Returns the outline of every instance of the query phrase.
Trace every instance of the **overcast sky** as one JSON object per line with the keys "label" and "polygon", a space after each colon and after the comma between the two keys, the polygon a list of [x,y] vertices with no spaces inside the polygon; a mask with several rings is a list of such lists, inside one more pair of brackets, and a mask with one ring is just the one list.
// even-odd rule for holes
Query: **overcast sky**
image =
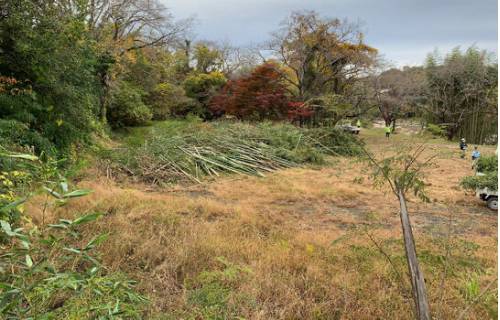
{"label": "overcast sky", "polygon": [[294,10],[313,10],[327,17],[347,18],[351,21],[361,23],[368,44],[377,48],[383,56],[397,66],[422,64],[427,54],[437,48],[441,52],[445,52],[456,46],[467,47],[474,45],[497,54],[497,11],[497,0],[162,0],[176,18],[185,18],[193,15],[196,19],[194,30],[197,40],[228,40],[233,44],[243,46],[262,42],[268,39],[270,32],[277,29],[280,22]]}

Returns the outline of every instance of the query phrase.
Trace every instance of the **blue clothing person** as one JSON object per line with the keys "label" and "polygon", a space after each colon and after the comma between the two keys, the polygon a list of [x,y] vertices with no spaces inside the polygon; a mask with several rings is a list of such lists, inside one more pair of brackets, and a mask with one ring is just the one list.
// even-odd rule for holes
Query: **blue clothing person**
{"label": "blue clothing person", "polygon": [[476,160],[476,159],[480,158],[480,153],[477,149],[473,151],[472,154],[472,160]]}
{"label": "blue clothing person", "polygon": [[477,146],[476,145],[472,153],[472,169],[473,169],[477,168],[477,164],[478,160],[480,157],[480,153]]}

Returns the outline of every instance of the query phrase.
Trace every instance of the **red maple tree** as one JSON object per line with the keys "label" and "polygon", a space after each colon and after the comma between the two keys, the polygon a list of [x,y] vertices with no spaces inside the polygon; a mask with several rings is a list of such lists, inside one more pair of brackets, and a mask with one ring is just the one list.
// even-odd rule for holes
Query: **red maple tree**
{"label": "red maple tree", "polygon": [[314,114],[314,111],[308,106],[303,102],[297,101],[293,102],[289,102],[288,119],[293,123],[302,127],[304,123],[305,123],[311,119]]}
{"label": "red maple tree", "polygon": [[287,119],[289,108],[290,108],[288,95],[286,93],[286,88],[282,81],[280,72],[277,70],[275,65],[268,63],[264,63],[253,70],[250,75],[236,80],[228,81],[222,90],[221,93],[211,99],[210,108],[215,116],[232,115],[240,119],[249,120],[262,120],[266,119],[275,120]]}

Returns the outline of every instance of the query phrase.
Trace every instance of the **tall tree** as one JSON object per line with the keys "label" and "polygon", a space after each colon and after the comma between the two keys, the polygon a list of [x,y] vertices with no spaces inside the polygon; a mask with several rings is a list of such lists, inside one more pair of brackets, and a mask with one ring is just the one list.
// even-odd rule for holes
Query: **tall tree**
{"label": "tall tree", "polygon": [[255,68],[251,74],[236,80],[229,81],[223,89],[221,94],[214,97],[210,102],[211,108],[215,115],[219,116],[223,114],[232,115],[240,119],[253,120],[276,119],[284,119],[287,117],[289,108],[289,101],[286,90],[277,66],[269,63],[266,63]]}
{"label": "tall tree", "polygon": [[340,94],[344,95],[350,88],[366,71],[374,62],[377,50],[365,44],[362,33],[356,25],[336,19],[321,18],[316,12],[295,12],[282,23],[282,28],[273,34],[273,38],[266,48],[286,66],[289,72],[284,72],[283,76],[295,90],[297,96],[304,101],[312,97],[327,93]]}
{"label": "tall tree", "polygon": [[375,100],[381,115],[387,126],[392,125],[394,130],[396,125],[396,119],[408,115],[415,114],[424,99],[425,73],[422,67],[405,67],[401,69],[391,68],[371,77],[371,79],[374,89]]}
{"label": "tall tree", "polygon": [[149,47],[170,47],[179,45],[189,29],[191,20],[175,21],[170,12],[157,0],[88,0],[83,7],[76,5],[81,2],[77,0],[64,0],[69,8],[75,7],[80,8],[80,12],[85,16],[88,28],[94,39],[98,42],[101,53],[101,66],[99,70],[100,79],[103,90],[100,103],[100,115],[101,121],[106,122],[107,105],[112,81],[118,71],[113,65],[129,52]]}
{"label": "tall tree", "polygon": [[458,135],[465,137],[472,142],[481,143],[489,136],[496,133],[496,128],[498,112],[497,97],[498,78],[497,73],[497,64],[492,62],[487,52],[472,47],[463,52],[458,48],[454,49],[442,59],[435,53],[428,56],[425,67],[427,82],[426,96],[427,102],[425,107],[427,112],[429,121],[445,126],[448,139],[452,139]]}
{"label": "tall tree", "polygon": [[61,150],[68,150],[78,142],[84,142],[88,137],[90,132],[95,128],[94,121],[98,99],[99,82],[96,76],[97,70],[97,51],[85,26],[85,17],[68,10],[63,10],[65,1],[32,1],[23,0],[3,3],[1,8],[2,14],[0,21],[0,74],[18,79],[33,89],[31,94],[15,96],[0,95],[0,117],[19,121],[28,125],[30,129],[42,134]]}
{"label": "tall tree", "polygon": [[196,71],[203,73],[208,73],[214,71],[220,71],[222,64],[222,56],[220,51],[216,48],[207,43],[199,43],[194,47],[193,57],[196,63]]}

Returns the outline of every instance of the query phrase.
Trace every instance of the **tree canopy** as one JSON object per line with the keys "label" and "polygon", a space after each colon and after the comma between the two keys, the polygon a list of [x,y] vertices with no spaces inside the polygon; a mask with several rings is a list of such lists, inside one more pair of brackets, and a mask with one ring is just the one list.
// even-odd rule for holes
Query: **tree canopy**
{"label": "tree canopy", "polygon": [[282,120],[310,126],[335,126],[339,121],[367,116],[381,116],[387,124],[395,124],[396,118],[416,116],[443,128],[450,139],[460,136],[475,142],[493,141],[497,115],[497,65],[486,52],[473,47],[465,51],[454,50],[442,59],[436,54],[431,54],[423,67],[381,68],[377,50],[365,42],[361,28],[349,21],[326,17],[307,11],[292,13],[264,45],[255,48],[237,47],[229,43],[194,39],[190,34],[191,19],[176,20],[159,0],[83,0],[33,1],[21,0],[2,4],[0,22],[0,132],[7,132],[14,127],[25,134],[1,136],[2,140],[33,147],[36,151],[67,154],[88,143],[97,135],[104,135],[108,127],[144,125],[153,120],[196,115],[207,121],[224,114],[247,120]]}

